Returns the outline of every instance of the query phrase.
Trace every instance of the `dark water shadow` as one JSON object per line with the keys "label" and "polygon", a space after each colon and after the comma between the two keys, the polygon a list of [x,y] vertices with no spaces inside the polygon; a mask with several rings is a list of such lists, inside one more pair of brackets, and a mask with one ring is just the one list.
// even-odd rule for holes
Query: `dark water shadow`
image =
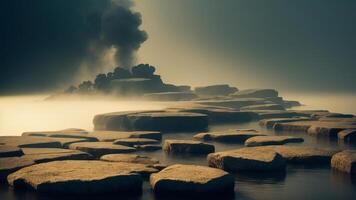
{"label": "dark water shadow", "polygon": [[284,182],[286,178],[286,171],[281,171],[283,172],[239,172],[232,174],[235,176],[235,180],[238,182],[251,182],[259,184],[275,184]]}

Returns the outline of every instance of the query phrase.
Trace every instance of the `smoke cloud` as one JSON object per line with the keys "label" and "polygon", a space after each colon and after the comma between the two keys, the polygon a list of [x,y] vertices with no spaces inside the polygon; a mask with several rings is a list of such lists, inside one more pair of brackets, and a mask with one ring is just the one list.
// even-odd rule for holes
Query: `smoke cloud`
{"label": "smoke cloud", "polygon": [[78,74],[85,74],[87,78],[101,72],[109,71],[118,65],[128,67],[134,64],[136,51],[147,38],[147,33],[139,29],[142,22],[140,14],[132,10],[133,4],[131,0],[77,0],[73,1],[53,0],[1,0],[0,5],[0,52],[0,94],[10,93],[43,92],[69,85],[76,81]]}

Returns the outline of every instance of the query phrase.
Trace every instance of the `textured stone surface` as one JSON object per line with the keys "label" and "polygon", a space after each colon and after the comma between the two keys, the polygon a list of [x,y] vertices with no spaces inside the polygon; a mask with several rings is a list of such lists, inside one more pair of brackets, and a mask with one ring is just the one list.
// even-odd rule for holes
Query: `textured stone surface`
{"label": "textured stone surface", "polygon": [[258,133],[256,130],[252,129],[229,129],[227,130],[218,131],[203,133],[201,133],[194,135],[194,139],[208,141],[212,140],[221,142],[236,143],[242,143],[247,139],[251,137],[258,136],[262,136],[265,134]]}
{"label": "textured stone surface", "polygon": [[284,123],[289,122],[302,121],[306,121],[311,119],[309,118],[298,118],[295,117],[291,118],[278,118],[268,119],[264,119],[259,121],[259,125],[270,129],[273,128],[276,123]]}
{"label": "textured stone surface", "polygon": [[156,144],[160,143],[160,141],[151,139],[141,138],[127,138],[125,139],[119,139],[114,141],[114,142],[112,143],[126,146],[143,145],[152,144]]}
{"label": "textured stone surface", "polygon": [[42,193],[65,194],[102,194],[122,192],[124,194],[132,194],[139,193],[142,188],[142,181],[140,173],[152,173],[157,171],[156,169],[148,167],[144,165],[130,163],[94,161],[57,161],[34,165],[24,168],[8,176],[8,182],[15,188],[30,188]]}
{"label": "textured stone surface", "polygon": [[265,151],[254,148],[246,147],[248,148],[243,148],[239,149],[213,153],[208,155],[208,161],[210,166],[222,169],[228,171],[281,171],[285,170],[286,165],[284,160],[281,155],[273,151]]}
{"label": "textured stone surface", "polygon": [[165,140],[163,148],[164,150],[165,151],[169,153],[183,153],[202,154],[206,154],[211,153],[215,151],[215,149],[213,145],[197,141],[189,140]]}
{"label": "textured stone surface", "polygon": [[299,137],[287,136],[255,136],[257,137],[252,137],[246,140],[245,142],[245,146],[250,146],[248,147],[257,146],[276,145],[281,145],[289,143],[299,143],[304,142],[304,139]]}
{"label": "textured stone surface", "polygon": [[152,166],[159,163],[159,162],[157,159],[151,158],[147,156],[143,156],[134,154],[110,154],[100,157],[100,159],[104,161],[117,162],[121,162],[138,163]]}
{"label": "textured stone surface", "polygon": [[284,110],[286,109],[282,106],[284,105],[276,104],[263,104],[259,105],[254,105],[242,107],[239,109],[243,111],[250,110]]}
{"label": "textured stone surface", "polygon": [[338,132],[338,139],[346,143],[353,144],[355,144],[356,142],[356,129],[348,129]]}
{"label": "textured stone surface", "polygon": [[356,175],[356,151],[354,150],[345,150],[334,155],[331,160],[331,167],[334,169],[344,172],[349,173],[353,175]]}
{"label": "textured stone surface", "polygon": [[74,143],[69,146],[70,149],[80,150],[81,151],[86,152],[96,157],[99,157],[106,154],[121,153],[127,153],[134,152],[136,149],[132,147],[129,147],[121,145],[117,145],[110,142],[82,142],[80,143]]}
{"label": "textured stone surface", "polygon": [[171,195],[188,194],[192,195],[197,194],[232,193],[234,190],[234,180],[233,176],[222,170],[212,168],[203,166],[191,165],[185,165],[178,164],[167,167],[158,173],[152,174],[150,178],[150,182],[151,186],[156,194],[169,194]]}
{"label": "textured stone surface", "polygon": [[19,156],[23,155],[23,153],[21,149],[15,146],[1,145],[0,146],[0,158],[3,157],[12,157]]}
{"label": "textured stone surface", "polygon": [[13,146],[23,148],[27,147],[42,148],[60,148],[61,146],[61,144],[57,141],[53,139],[49,138],[41,137],[19,136],[0,136],[0,144],[11,146]]}
{"label": "textured stone surface", "polygon": [[94,119],[94,126],[95,130],[128,130],[133,131],[131,130],[167,131],[188,131],[205,130],[208,125],[208,119],[207,115],[201,114],[184,112],[168,111],[142,111],[140,112],[125,112],[111,113],[96,115]]}

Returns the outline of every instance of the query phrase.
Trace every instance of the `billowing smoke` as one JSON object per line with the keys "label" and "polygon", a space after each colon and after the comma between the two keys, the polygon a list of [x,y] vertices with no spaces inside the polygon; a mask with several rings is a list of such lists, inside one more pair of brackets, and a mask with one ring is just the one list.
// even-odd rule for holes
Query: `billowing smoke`
{"label": "billowing smoke", "polygon": [[135,53],[147,38],[146,32],[140,30],[141,16],[132,10],[132,0],[77,0],[73,1],[53,0],[1,0],[0,5],[0,22],[1,26],[0,41],[0,65],[1,69],[0,78],[0,93],[40,92],[65,87],[72,83],[76,84],[79,73],[88,75],[79,79],[93,79],[97,73],[112,71],[117,65],[128,67],[135,62]]}
{"label": "billowing smoke", "polygon": [[147,38],[147,32],[138,29],[142,22],[140,13],[136,13],[131,10],[132,2],[127,0],[125,1],[113,1],[111,7],[104,14],[102,18],[102,39],[106,44],[111,45],[117,49],[115,57],[118,64],[122,67],[128,68],[134,64],[135,52],[139,49],[141,45]]}

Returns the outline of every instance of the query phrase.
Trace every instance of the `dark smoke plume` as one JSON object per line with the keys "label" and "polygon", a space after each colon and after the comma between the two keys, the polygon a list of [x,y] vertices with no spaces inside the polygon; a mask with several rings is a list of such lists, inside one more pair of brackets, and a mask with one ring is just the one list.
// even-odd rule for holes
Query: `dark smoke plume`
{"label": "dark smoke plume", "polygon": [[0,94],[9,93],[42,92],[63,87],[72,83],[82,69],[84,64],[88,73],[94,75],[101,71],[101,67],[106,67],[102,60],[106,53],[113,48],[117,49],[115,57],[118,64],[128,66],[133,62],[135,53],[143,42],[147,39],[147,34],[139,29],[141,22],[141,16],[131,10],[132,0],[77,0],[73,1],[55,0],[0,0]]}
{"label": "dark smoke plume", "polygon": [[102,38],[104,42],[115,47],[117,50],[116,56],[116,60],[120,66],[125,67],[129,67],[133,65],[135,53],[140,47],[143,42],[147,40],[147,32],[138,29],[142,22],[140,14],[134,12],[129,8],[132,6],[131,1],[116,1],[118,2],[113,2],[111,8],[105,12],[102,18]]}

